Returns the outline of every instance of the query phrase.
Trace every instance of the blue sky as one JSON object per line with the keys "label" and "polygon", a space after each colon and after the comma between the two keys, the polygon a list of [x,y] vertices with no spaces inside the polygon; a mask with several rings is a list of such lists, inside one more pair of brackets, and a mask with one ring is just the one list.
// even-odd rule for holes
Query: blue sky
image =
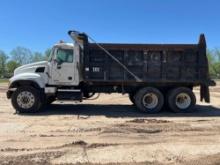
{"label": "blue sky", "polygon": [[219,13],[220,4],[219,0],[157,0],[0,0],[0,49],[8,53],[17,46],[23,46],[31,49],[34,51],[43,51],[62,39],[66,41],[71,41],[66,33],[70,29],[76,29],[88,33],[99,42],[117,42],[140,43],[196,43],[200,33],[205,33],[207,38],[208,48],[220,47],[220,11]]}

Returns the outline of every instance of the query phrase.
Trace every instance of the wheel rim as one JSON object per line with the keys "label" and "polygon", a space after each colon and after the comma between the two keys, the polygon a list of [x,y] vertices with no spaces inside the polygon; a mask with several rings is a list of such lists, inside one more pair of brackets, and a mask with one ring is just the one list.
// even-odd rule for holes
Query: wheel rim
{"label": "wheel rim", "polygon": [[145,94],[142,100],[144,107],[148,109],[152,109],[156,107],[158,104],[158,98],[156,94],[152,93],[148,93],[146,94]]}
{"label": "wheel rim", "polygon": [[17,97],[17,102],[18,106],[24,109],[28,109],[32,107],[33,106],[35,102],[35,98],[33,94],[31,92],[27,91],[22,91],[24,92],[19,93]]}
{"label": "wheel rim", "polygon": [[187,109],[191,104],[191,100],[190,96],[186,93],[181,93],[177,95],[176,98],[176,106],[181,109]]}

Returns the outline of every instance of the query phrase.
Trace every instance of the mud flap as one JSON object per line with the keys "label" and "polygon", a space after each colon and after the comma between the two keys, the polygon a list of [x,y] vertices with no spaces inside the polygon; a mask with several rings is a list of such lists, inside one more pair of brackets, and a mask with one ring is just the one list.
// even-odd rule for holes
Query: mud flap
{"label": "mud flap", "polygon": [[201,85],[200,88],[200,101],[204,101],[203,100],[207,103],[210,103],[210,97],[209,86],[205,85]]}

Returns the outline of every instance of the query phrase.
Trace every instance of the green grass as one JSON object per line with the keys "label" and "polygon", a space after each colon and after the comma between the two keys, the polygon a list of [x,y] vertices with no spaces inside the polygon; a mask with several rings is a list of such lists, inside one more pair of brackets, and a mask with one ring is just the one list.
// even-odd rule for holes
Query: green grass
{"label": "green grass", "polygon": [[0,79],[0,83],[8,83],[8,79]]}

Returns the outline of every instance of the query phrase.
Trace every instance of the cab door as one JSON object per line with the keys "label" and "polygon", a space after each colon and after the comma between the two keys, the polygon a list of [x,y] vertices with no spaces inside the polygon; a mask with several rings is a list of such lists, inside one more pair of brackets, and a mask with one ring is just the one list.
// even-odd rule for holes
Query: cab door
{"label": "cab door", "polygon": [[52,81],[54,85],[68,85],[66,86],[73,85],[77,85],[75,80],[76,80],[75,74],[76,70],[76,64],[74,60],[74,56],[73,49],[70,49],[56,48],[54,54],[55,52],[55,59],[54,57],[51,73],[52,71],[51,75]]}

